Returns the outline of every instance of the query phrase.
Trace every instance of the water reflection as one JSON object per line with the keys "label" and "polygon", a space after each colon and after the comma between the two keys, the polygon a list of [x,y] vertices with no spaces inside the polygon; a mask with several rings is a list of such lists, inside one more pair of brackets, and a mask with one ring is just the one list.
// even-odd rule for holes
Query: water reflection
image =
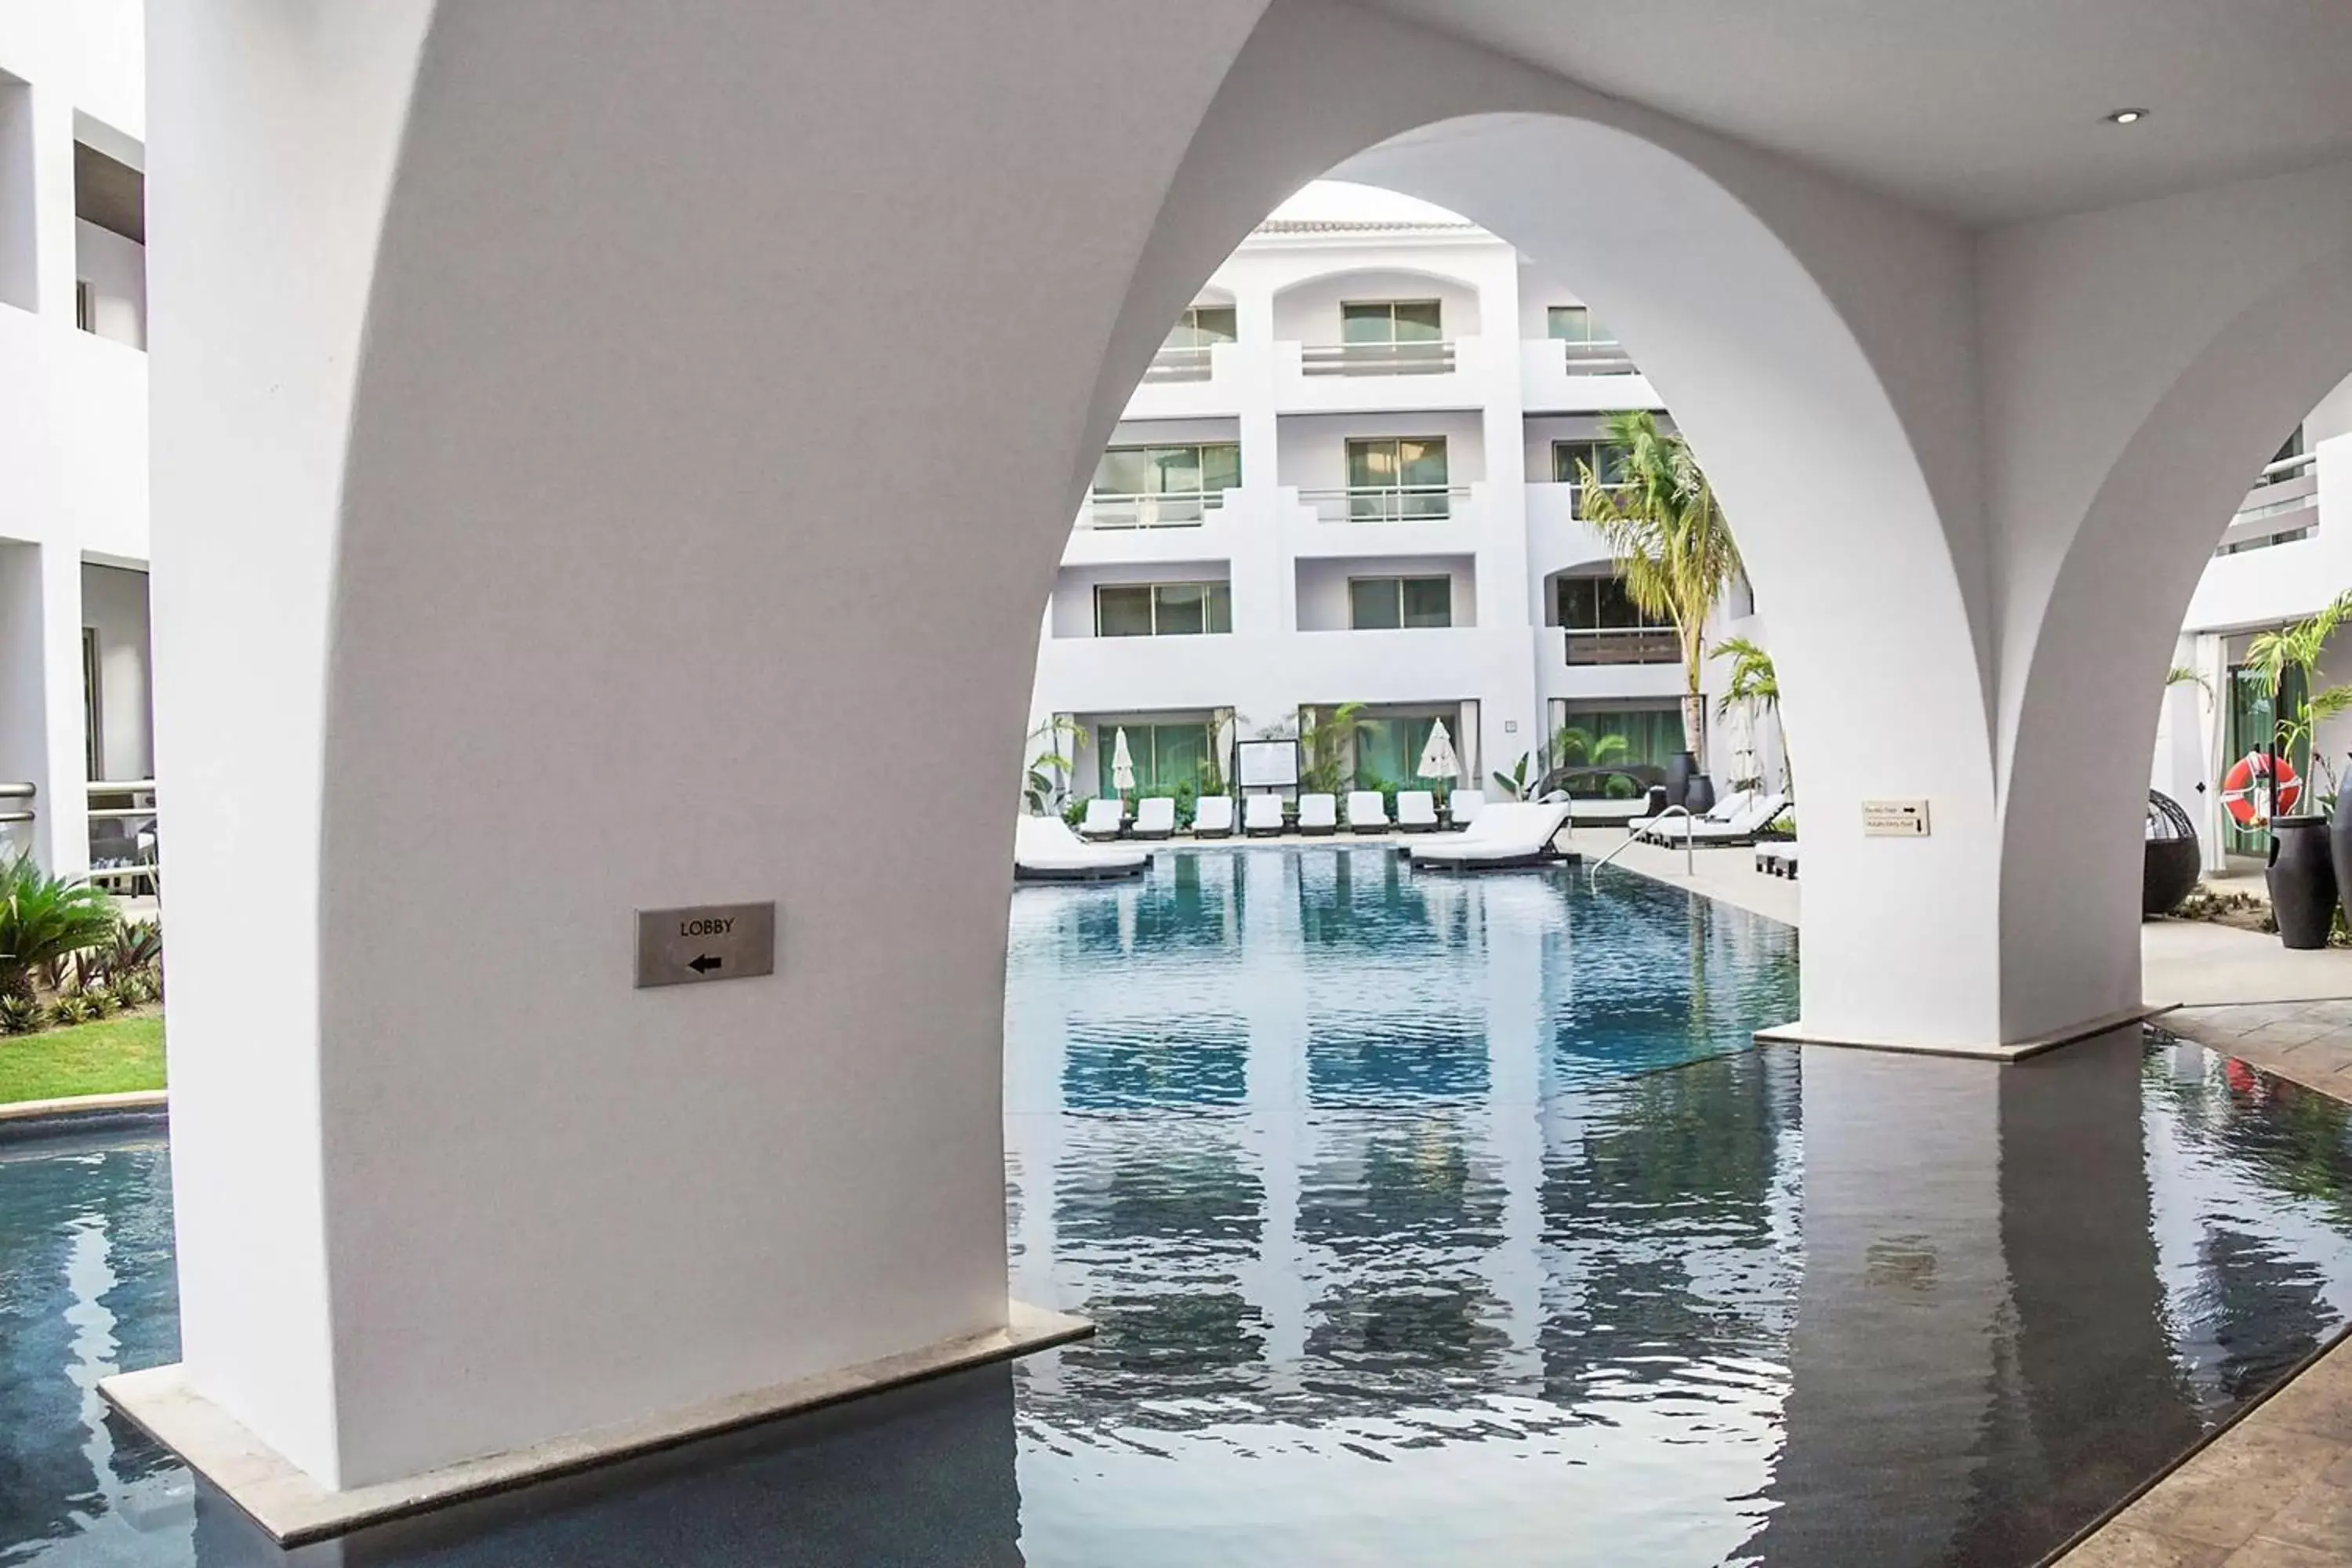
{"label": "water reflection", "polygon": [[[1856,1053],[1745,1049],[1747,1031],[1793,1008],[1793,939],[1787,931],[1628,880],[1591,895],[1572,877],[1418,879],[1383,850],[1341,847],[1166,856],[1142,886],[1036,889],[1015,897],[1007,1005],[1007,1209],[1016,1293],[1094,1316],[1097,1338],[1034,1358],[294,1554],[297,1563],[2028,1563],[2303,1356],[2352,1314],[2352,1139],[2343,1107],[2170,1042],[2126,1034],[2014,1067]],[[163,1147],[152,1141],[0,1155],[0,1563],[256,1564],[282,1561],[236,1513],[85,1399],[92,1371],[171,1356]]]}

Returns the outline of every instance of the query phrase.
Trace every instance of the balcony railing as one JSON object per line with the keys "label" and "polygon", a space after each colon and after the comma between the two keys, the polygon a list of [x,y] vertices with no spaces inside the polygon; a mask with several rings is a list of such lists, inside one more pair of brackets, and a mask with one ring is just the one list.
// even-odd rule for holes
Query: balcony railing
{"label": "balcony railing", "polygon": [[1389,487],[1350,487],[1337,489],[1301,489],[1299,500],[1313,509],[1318,521],[1328,522],[1424,522],[1447,521],[1454,515],[1458,502],[1469,497],[1469,486],[1419,485]]}
{"label": "balcony railing", "polygon": [[1581,342],[1562,340],[1559,345],[1563,354],[1565,374],[1572,376],[1638,374],[1638,368],[1621,344],[1614,342]]}
{"label": "balcony railing", "polygon": [[90,881],[134,894],[156,890],[160,875],[156,819],[156,784],[152,779],[89,782]]}
{"label": "balcony railing", "polygon": [[1675,663],[1682,658],[1678,633],[1672,627],[1644,627],[1641,628],[1565,628],[1566,663],[1570,666]]}
{"label": "balcony railing", "polygon": [[2318,502],[2315,454],[2303,454],[2267,464],[2231,520],[2216,554],[2228,555],[2307,537],[2315,520]]}
{"label": "balcony railing", "polygon": [[1211,345],[1163,346],[1156,354],[1142,378],[1144,384],[1202,382],[1212,379],[1213,373]]}
{"label": "balcony railing", "polygon": [[1209,492],[1099,493],[1091,496],[1080,517],[1081,525],[1095,530],[1127,530],[1200,526],[1224,503],[1224,491]]}
{"label": "balcony railing", "polygon": [[1330,376],[1433,374],[1452,373],[1456,367],[1455,345],[1452,341],[1414,342],[1315,344],[1302,345],[1299,366],[1304,376]]}

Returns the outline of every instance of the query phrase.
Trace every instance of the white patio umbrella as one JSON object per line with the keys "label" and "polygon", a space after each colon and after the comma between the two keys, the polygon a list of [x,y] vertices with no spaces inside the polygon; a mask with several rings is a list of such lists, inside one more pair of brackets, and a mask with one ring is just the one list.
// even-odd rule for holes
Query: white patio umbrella
{"label": "white patio umbrella", "polygon": [[1460,764],[1443,719],[1434,721],[1416,768],[1417,777],[1436,780],[1452,780],[1459,777]]}
{"label": "white patio umbrella", "polygon": [[1116,730],[1112,761],[1112,782],[1115,790],[1122,794],[1135,789],[1138,784],[1127,734],[1122,725]]}
{"label": "white patio umbrella", "polygon": [[1761,779],[1761,761],[1756,747],[1754,715],[1749,704],[1743,702],[1733,707],[1729,714],[1733,742],[1730,767],[1733,783]]}

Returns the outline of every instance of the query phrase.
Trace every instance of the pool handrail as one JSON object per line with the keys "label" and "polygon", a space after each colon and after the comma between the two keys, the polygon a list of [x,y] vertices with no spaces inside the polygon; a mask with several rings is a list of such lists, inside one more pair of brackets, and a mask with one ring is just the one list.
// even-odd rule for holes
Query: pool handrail
{"label": "pool handrail", "polygon": [[[1637,837],[1629,828],[1626,837],[1615,847],[1588,868],[1588,889],[1597,887],[1597,872],[1612,861],[1627,847],[1637,842]],[[1669,817],[1678,815],[1695,821],[1694,814],[1683,805],[1673,805],[1654,816],[1640,820],[1651,823],[1662,822]],[[1685,879],[1695,879],[1695,833],[1685,831]]]}

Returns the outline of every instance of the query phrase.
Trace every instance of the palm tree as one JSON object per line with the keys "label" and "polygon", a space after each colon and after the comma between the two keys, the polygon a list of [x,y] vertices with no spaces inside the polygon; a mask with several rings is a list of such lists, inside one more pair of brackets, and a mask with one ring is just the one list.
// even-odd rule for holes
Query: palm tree
{"label": "palm tree", "polygon": [[1074,771],[1073,758],[1082,731],[1071,715],[1055,714],[1032,731],[1027,739],[1042,748],[1029,759],[1024,768],[1023,794],[1024,808],[1032,815],[1047,815],[1055,808],[1066,779]]}
{"label": "palm tree", "polygon": [[[1735,704],[1746,704],[1753,714],[1769,714],[1777,720],[1780,698],[1776,668],[1770,653],[1748,638],[1736,637],[1717,644],[1713,656],[1732,660],[1727,683],[1716,709],[1719,717],[1728,712]],[[1783,771],[1790,791],[1793,795],[1793,772],[1784,729],[1780,737]]]}
{"label": "palm tree", "polygon": [[1607,440],[1621,452],[1622,469],[1608,482],[1580,460],[1580,512],[1612,548],[1617,574],[1639,609],[1672,621],[1678,635],[1685,679],[1683,710],[1686,750],[1704,758],[1706,706],[1701,689],[1706,621],[1743,568],[1736,544],[1713,491],[1683,437],[1662,430],[1649,410],[1612,414],[1606,422]]}
{"label": "palm tree", "polygon": [[[2308,619],[2259,634],[2250,640],[2241,678],[2255,681],[2270,699],[2274,727],[2273,755],[2291,754],[2299,745],[2305,748],[2305,768],[2315,766],[2326,776],[2329,797],[2336,794],[2335,771],[2315,743],[2317,724],[2352,707],[2352,686],[2315,689],[2313,682],[2329,640],[2352,618],[2352,590],[2346,590]],[[2303,698],[2298,711],[2290,715],[2284,705],[2292,685],[2299,685]],[[2273,771],[2271,789],[2275,797],[2277,774]]]}

